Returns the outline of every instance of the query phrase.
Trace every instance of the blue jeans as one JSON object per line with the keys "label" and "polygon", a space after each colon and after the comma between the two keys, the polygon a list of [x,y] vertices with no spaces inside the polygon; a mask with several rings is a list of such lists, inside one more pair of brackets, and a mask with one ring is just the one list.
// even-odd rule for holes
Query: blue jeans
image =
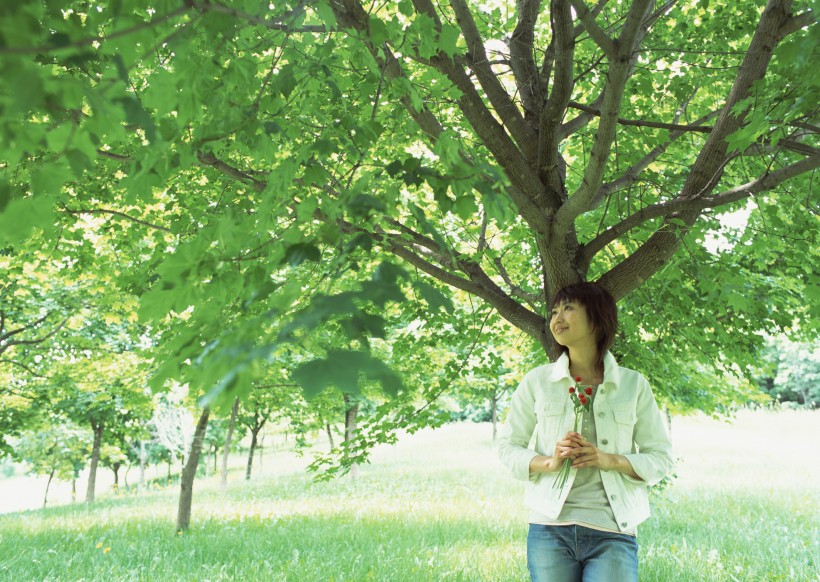
{"label": "blue jeans", "polygon": [[638,545],[635,537],[625,534],[606,532],[575,525],[558,526],[530,524],[527,545],[528,566],[532,582],[638,582]]}

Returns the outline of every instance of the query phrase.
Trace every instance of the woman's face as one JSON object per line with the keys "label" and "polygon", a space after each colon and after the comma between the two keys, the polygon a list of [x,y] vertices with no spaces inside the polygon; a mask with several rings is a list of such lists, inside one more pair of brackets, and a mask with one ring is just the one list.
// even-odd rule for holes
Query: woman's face
{"label": "woman's face", "polygon": [[568,301],[555,306],[552,311],[550,322],[550,329],[557,343],[565,347],[590,342],[594,345],[596,341],[596,336],[593,325],[589,319],[585,306],[575,301]]}

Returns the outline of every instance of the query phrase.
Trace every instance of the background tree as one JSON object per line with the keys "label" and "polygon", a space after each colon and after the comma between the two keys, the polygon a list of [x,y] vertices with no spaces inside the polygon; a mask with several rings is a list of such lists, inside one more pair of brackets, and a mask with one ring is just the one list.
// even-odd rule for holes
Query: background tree
{"label": "background tree", "polygon": [[26,463],[28,472],[48,476],[44,495],[43,508],[47,503],[49,489],[54,477],[72,482],[72,501],[77,490],[75,484],[81,470],[89,458],[93,438],[88,429],[63,420],[40,427],[25,434],[16,445],[14,449],[17,460]]}

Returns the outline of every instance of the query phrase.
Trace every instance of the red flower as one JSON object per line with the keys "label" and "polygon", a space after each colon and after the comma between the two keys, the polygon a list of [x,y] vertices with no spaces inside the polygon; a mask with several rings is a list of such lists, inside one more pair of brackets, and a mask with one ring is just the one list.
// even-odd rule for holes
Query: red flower
{"label": "red flower", "polygon": [[583,380],[582,379],[580,376],[576,376],[575,379],[576,382],[579,383]]}
{"label": "red flower", "polygon": [[587,400],[587,399],[583,394],[579,396],[579,401],[580,399],[581,404],[586,404]]}
{"label": "red flower", "polygon": [[591,387],[587,387],[585,390],[585,392],[587,395],[591,395],[592,393],[592,389]]}
{"label": "red flower", "polygon": [[569,393],[571,394],[575,393],[575,387],[570,387],[569,389]]}

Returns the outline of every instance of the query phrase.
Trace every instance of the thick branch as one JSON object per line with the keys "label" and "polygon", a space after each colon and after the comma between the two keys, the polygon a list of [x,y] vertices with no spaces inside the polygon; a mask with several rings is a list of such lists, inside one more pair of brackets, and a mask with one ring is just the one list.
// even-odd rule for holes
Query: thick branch
{"label": "thick branch", "polygon": [[561,125],[573,88],[574,38],[570,8],[566,2],[552,1],[551,14],[553,37],[551,45],[555,53],[552,89],[542,114],[539,127],[538,168],[540,177],[553,191],[558,192],[561,198],[565,197],[563,179],[558,171],[560,154],[558,147]]}
{"label": "thick branch", "polygon": [[571,4],[588,33],[593,40],[611,60],[615,58],[615,43],[597,23],[595,16],[587,7],[583,0],[571,0]]}
{"label": "thick branch", "polygon": [[[541,193],[545,190],[537,175],[501,125],[489,111],[475,88],[469,75],[447,55],[439,54],[431,59],[431,64],[446,76],[462,93],[458,103],[460,108],[480,139],[485,144],[511,181],[514,187],[508,191],[522,218],[537,232],[546,232],[548,228],[548,217],[545,209],[557,207],[560,202],[557,196],[550,199],[550,204],[540,204],[532,198],[534,193]],[[420,12],[428,13],[435,10],[429,0],[414,0],[414,4]]]}
{"label": "thick branch", "polygon": [[631,215],[602,233],[583,247],[582,256],[585,264],[589,264],[593,256],[609,244],[629,231],[652,219],[692,210],[700,211],[709,208],[714,208],[742,200],[757,193],[769,190],[794,177],[820,167],[820,155],[816,155],[767,174],[755,180],[712,196],[692,199],[677,198],[673,200],[648,206]]}
{"label": "thick branch", "polygon": [[770,0],[764,10],[720,116],[696,160],[681,191],[681,196],[687,198],[705,196],[718,184],[727,160],[727,137],[740,128],[745,118],[745,113],[737,115],[733,112],[734,106],[748,95],[750,89],[755,82],[764,77],[774,50],[778,42],[780,31],[789,18],[791,0]]}
{"label": "thick branch", "polygon": [[618,117],[635,47],[639,43],[646,31],[643,24],[652,3],[651,0],[637,0],[632,4],[621,34],[615,43],[617,54],[610,62],[602,106],[602,113],[586,169],[580,186],[559,210],[556,215],[556,229],[558,233],[566,232],[576,217],[587,210],[601,184],[616,130]]}
{"label": "thick branch", "polygon": [[[490,102],[504,125],[510,132],[518,145],[525,153],[534,139],[535,135],[531,128],[527,123],[491,68],[483,42],[470,10],[464,0],[451,0],[451,5],[468,46],[467,62],[475,73]],[[529,157],[534,157],[534,153],[530,152]]]}
{"label": "thick branch", "polygon": [[541,0],[516,0],[518,20],[509,42],[510,56],[510,64],[525,112],[525,117],[532,127],[535,127],[544,99],[541,89],[541,84],[537,68],[533,57],[534,29],[540,9]]}
{"label": "thick branch", "polygon": [[[590,208],[595,208],[611,193],[619,189],[627,186],[635,182],[643,171],[647,168],[677,140],[682,136],[686,134],[685,130],[671,131],[667,140],[663,143],[656,146],[640,160],[625,171],[621,177],[611,182],[602,185],[598,192],[590,204]],[[715,111],[700,118],[695,123],[700,124],[718,115],[720,111]]]}
{"label": "thick branch", "polygon": [[506,294],[477,264],[471,262],[459,261],[459,267],[468,274],[468,280],[453,274],[431,263],[402,245],[386,239],[383,243],[388,250],[428,274],[449,285],[463,290],[485,300],[497,310],[499,314],[511,323],[534,337],[543,337],[545,321],[540,315],[526,308]]}
{"label": "thick branch", "polygon": [[[30,329],[35,328],[44,322],[50,315],[50,313],[43,316],[30,324],[22,326],[22,327],[4,332],[0,336],[0,342],[5,342],[11,337],[19,334]],[[0,333],[5,327],[5,312],[2,312],[3,318],[2,317],[3,326],[0,326]]]}
{"label": "thick branch", "polygon": [[26,339],[8,340],[13,336],[35,328],[44,322],[51,314],[49,313],[30,324],[14,330],[9,331],[0,335],[0,355],[13,346],[30,345],[34,345],[42,343],[53,337],[56,333],[62,329],[67,322],[68,317],[54,327],[49,333],[41,337],[33,339]]}
{"label": "thick branch", "polygon": [[791,16],[780,28],[779,33],[780,40],[791,34],[801,29],[816,23],[817,21],[816,16],[811,10]]}

